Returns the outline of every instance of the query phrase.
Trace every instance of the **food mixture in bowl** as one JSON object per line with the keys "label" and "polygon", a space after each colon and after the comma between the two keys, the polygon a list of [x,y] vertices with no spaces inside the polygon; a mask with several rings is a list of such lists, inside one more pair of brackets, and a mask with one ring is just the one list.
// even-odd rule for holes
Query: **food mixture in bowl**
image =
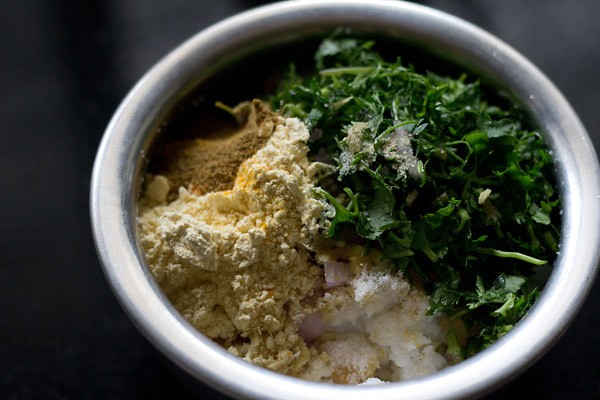
{"label": "food mixture in bowl", "polygon": [[519,107],[464,75],[454,79],[404,66],[399,60],[386,60],[376,51],[374,41],[336,35],[323,41],[315,53],[315,73],[299,75],[293,66],[274,92],[265,98],[245,101],[233,107],[219,103],[215,106],[237,126],[226,129],[199,124],[196,136],[175,141],[160,147],[150,165],[139,204],[140,237],[151,271],[169,300],[195,328],[244,360],[289,375],[311,380],[349,384],[404,380],[430,374],[477,353],[503,336],[528,312],[542,288],[557,251],[559,202],[553,179],[551,155]]}

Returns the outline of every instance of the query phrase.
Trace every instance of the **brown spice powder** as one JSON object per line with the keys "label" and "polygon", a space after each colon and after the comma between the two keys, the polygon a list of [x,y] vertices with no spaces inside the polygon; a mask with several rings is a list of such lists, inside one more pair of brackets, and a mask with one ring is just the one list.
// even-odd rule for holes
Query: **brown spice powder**
{"label": "brown spice powder", "polygon": [[192,139],[182,140],[166,145],[157,157],[157,165],[161,167],[155,172],[169,179],[171,190],[167,199],[172,200],[177,197],[179,187],[184,187],[196,194],[201,195],[211,192],[228,190],[232,188],[240,165],[247,159],[251,157],[266,143],[278,121],[280,117],[268,109],[266,105],[257,100],[250,102],[244,102],[232,109],[232,116],[238,121],[240,128],[232,130],[224,128],[221,132],[211,132],[209,136]]}

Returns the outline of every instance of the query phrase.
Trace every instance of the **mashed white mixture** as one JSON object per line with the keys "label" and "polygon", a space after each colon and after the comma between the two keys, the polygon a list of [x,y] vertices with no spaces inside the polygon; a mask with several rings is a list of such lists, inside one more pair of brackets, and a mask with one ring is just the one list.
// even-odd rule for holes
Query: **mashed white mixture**
{"label": "mashed white mixture", "polygon": [[244,360],[286,374],[311,380],[352,384],[404,380],[432,373],[446,366],[448,362],[435,350],[444,344],[445,332],[439,319],[424,315],[428,305],[428,296],[409,285],[402,275],[389,273],[389,266],[375,250],[365,255],[362,247],[325,239],[321,233],[326,227],[322,216],[332,210],[314,196],[316,178],[332,167],[307,160],[308,130],[298,119],[280,119],[266,133],[270,138],[266,145],[240,166],[233,189],[199,196],[181,187],[178,200],[168,203],[169,180],[159,175],[150,177],[140,203],[139,223],[142,241],[152,273],[172,303],[194,327]]}

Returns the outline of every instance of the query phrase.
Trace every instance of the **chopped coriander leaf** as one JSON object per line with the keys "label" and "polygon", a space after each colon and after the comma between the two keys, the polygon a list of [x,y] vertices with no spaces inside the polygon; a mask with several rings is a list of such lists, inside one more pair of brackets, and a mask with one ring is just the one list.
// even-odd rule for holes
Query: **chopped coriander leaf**
{"label": "chopped coriander leaf", "polygon": [[397,60],[387,61],[375,50],[375,42],[335,35],[323,41],[315,56],[316,72],[309,76],[299,76],[293,67],[272,100],[273,107],[286,115],[302,118],[316,135],[310,146],[313,155],[324,152],[337,168],[337,181],[318,191],[317,195],[332,205],[335,211],[326,235],[336,238],[344,237],[344,232],[351,232],[367,245],[378,249],[408,276],[417,278],[430,295],[429,314],[441,312],[463,323],[469,335],[466,344],[461,347],[451,331],[448,352],[451,360],[460,360],[483,349],[505,334],[529,311],[543,285],[533,278],[538,268],[549,268],[556,255],[559,232],[559,201],[554,182],[552,157],[536,130],[532,128],[524,112],[514,102],[498,101],[499,95],[465,74],[455,79],[430,72],[423,74]]}

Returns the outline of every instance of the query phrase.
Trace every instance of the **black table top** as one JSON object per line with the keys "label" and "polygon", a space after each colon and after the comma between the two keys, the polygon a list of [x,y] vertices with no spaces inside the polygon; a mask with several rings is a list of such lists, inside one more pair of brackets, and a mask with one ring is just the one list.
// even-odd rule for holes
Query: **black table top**
{"label": "black table top", "polygon": [[[0,132],[4,144],[0,149],[0,239],[0,397],[11,399],[64,399],[113,398],[124,399],[191,398],[186,391],[170,373],[158,352],[143,338],[118,305],[100,269],[92,241],[88,209],[90,175],[97,147],[110,116],[132,85],[168,51],[198,31],[223,18],[265,2],[245,0],[193,1],[180,0],[160,1],[106,0],[81,3],[63,0],[33,0],[21,2],[0,2],[0,91]],[[433,0],[420,2],[454,13],[488,30],[515,47],[545,72],[569,100],[590,133],[597,149],[600,145],[600,23],[600,3],[596,0],[454,0]],[[486,398],[501,399],[532,393],[543,399],[600,399],[600,319],[596,313],[600,305],[600,289],[597,284],[573,324],[558,343],[526,372]],[[207,388],[204,399],[226,399]]]}

